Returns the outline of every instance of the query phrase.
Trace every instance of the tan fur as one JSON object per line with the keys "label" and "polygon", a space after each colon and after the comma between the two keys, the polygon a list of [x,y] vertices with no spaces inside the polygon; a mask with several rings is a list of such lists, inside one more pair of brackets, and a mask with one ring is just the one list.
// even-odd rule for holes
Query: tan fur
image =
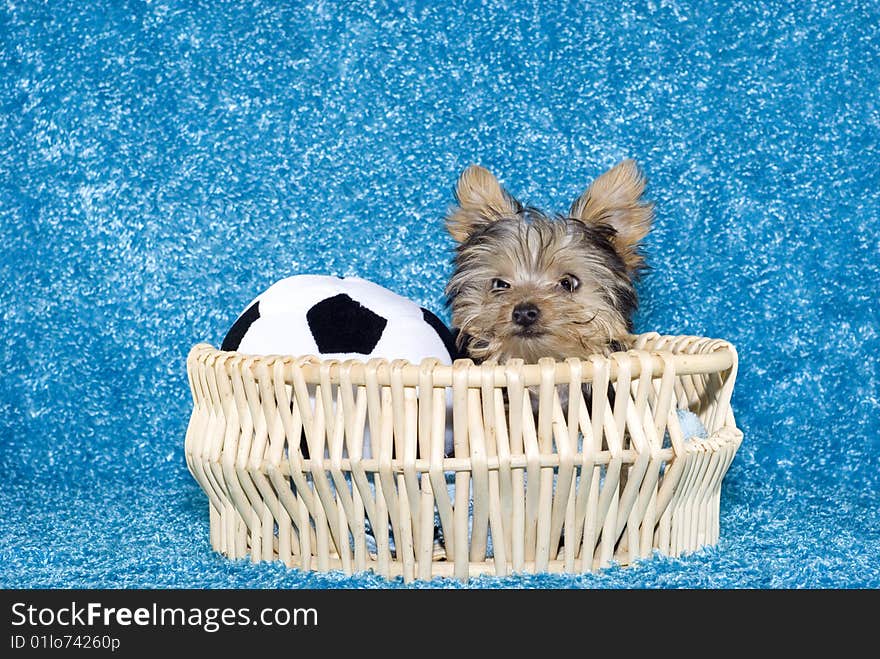
{"label": "tan fur", "polygon": [[574,357],[585,359],[594,354],[609,355],[613,340],[626,345],[629,335],[624,321],[595,296],[589,302],[578,306],[561,304],[553,296],[552,290],[534,290],[527,298],[541,308],[543,334],[538,337],[525,339],[515,335],[516,326],[510,321],[511,313],[518,300],[489,301],[481,300],[479,306],[470,306],[472,314],[468,316],[466,306],[453,316],[453,324],[459,321],[468,334],[479,339],[468,346],[468,355],[477,362],[490,359],[503,363],[512,358],[522,358],[528,363],[536,363],[540,357],[551,357],[558,360]]}
{"label": "tan fur", "polygon": [[[462,267],[450,281],[449,288],[457,291],[452,307],[452,324],[461,330],[460,338],[466,335],[472,337],[467,354],[477,361],[493,359],[502,363],[515,356],[532,363],[545,356],[561,360],[570,357],[586,358],[592,354],[608,354],[613,341],[625,344],[629,335],[626,319],[619,313],[614,293],[618,275],[602,267],[600,255],[581,250],[574,244],[564,221],[540,220],[530,225],[516,225],[519,230],[511,232],[489,246],[471,246],[462,255]],[[522,329],[511,319],[515,305],[525,302],[534,303],[541,311],[540,336],[522,337],[517,333]],[[575,275],[581,283],[574,294],[559,289],[558,281],[566,275]],[[510,283],[510,288],[502,292],[493,292],[487,284],[494,278],[500,278]]]}
{"label": "tan fur", "polygon": [[[560,360],[570,357],[585,358],[629,345],[632,313],[637,303],[633,281],[643,263],[638,244],[651,228],[652,206],[641,199],[646,183],[634,162],[628,159],[599,177],[572,206],[571,218],[547,216],[536,209],[524,209],[487,170],[473,164],[460,175],[456,188],[456,202],[446,219],[448,231],[459,244],[456,257],[456,269],[447,286],[452,309],[452,324],[460,330],[459,339],[475,361],[494,360],[501,363],[516,357],[533,363],[543,356]],[[517,305],[528,303],[540,309],[539,320],[527,330],[515,322],[513,311]],[[581,283],[574,291],[561,288],[560,281],[573,276]],[[502,290],[494,290],[492,282],[498,278],[509,285]]]}
{"label": "tan fur", "polygon": [[642,200],[646,181],[634,160],[626,159],[596,179],[571,207],[570,216],[588,223],[604,223],[613,227],[617,233],[612,240],[615,247],[622,257],[629,271],[635,273],[644,266],[643,258],[638,251],[639,244],[649,232],[653,218],[653,204]]}
{"label": "tan fur", "polygon": [[446,229],[458,243],[465,242],[474,231],[503,215],[515,213],[517,209],[517,203],[501,186],[496,178],[486,169],[477,165],[471,165],[460,175],[456,188],[456,198],[459,206],[450,209],[446,222]]}

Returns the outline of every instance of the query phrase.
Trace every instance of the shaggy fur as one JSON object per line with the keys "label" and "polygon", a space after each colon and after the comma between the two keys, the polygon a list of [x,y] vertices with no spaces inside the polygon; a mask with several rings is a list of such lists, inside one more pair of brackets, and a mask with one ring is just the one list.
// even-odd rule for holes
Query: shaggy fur
{"label": "shaggy fur", "polygon": [[457,242],[455,270],[445,290],[452,310],[452,323],[458,329],[460,346],[474,361],[505,361],[516,357],[532,363],[545,356],[560,359],[609,353],[626,347],[632,328],[632,317],[638,303],[634,282],[645,266],[639,245],[652,226],[653,206],[642,198],[646,182],[634,161],[627,159],[597,178],[572,205],[568,215],[552,216],[516,201],[488,170],[475,165],[462,172],[456,188],[457,204],[446,217],[447,230]]}

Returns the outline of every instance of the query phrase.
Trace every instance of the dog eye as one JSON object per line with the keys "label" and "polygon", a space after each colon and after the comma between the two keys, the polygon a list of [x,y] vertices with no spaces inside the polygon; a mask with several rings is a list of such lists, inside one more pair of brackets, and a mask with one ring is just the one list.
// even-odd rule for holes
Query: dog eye
{"label": "dog eye", "polygon": [[493,291],[505,290],[510,288],[510,284],[504,280],[496,278],[491,281],[491,287]]}
{"label": "dog eye", "polygon": [[566,291],[570,293],[575,291],[579,287],[580,283],[576,277],[572,275],[568,275],[559,280],[559,285]]}

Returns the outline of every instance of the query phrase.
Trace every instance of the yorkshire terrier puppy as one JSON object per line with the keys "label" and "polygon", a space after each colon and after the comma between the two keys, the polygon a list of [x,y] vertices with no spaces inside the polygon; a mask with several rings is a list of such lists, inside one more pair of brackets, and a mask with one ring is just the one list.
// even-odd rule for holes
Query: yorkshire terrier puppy
{"label": "yorkshire terrier puppy", "polygon": [[489,359],[502,363],[514,357],[532,363],[545,356],[560,360],[570,357],[585,358],[592,354],[606,355],[627,348],[632,330],[632,317],[638,302],[634,283],[645,266],[639,245],[651,228],[654,206],[643,199],[646,180],[633,160],[625,160],[597,178],[572,205],[567,215],[550,215],[519,202],[504,189],[489,171],[476,165],[468,167],[458,179],[455,194],[457,203],[446,216],[446,228],[457,243],[453,274],[446,289],[461,351],[478,363]]}

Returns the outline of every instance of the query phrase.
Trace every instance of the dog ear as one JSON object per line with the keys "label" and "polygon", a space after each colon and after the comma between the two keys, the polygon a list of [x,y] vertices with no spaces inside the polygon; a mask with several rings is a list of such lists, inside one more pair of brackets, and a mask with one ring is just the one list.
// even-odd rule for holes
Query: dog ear
{"label": "dog ear", "polygon": [[446,219],[446,228],[456,242],[463,243],[476,231],[490,224],[505,215],[516,213],[522,207],[511,195],[502,188],[495,176],[486,169],[477,165],[471,165],[463,171],[458,180],[455,192],[457,205],[451,209]]}
{"label": "dog ear", "polygon": [[622,258],[630,274],[635,274],[644,267],[644,260],[639,251],[639,244],[649,232],[653,218],[653,204],[642,199],[646,181],[634,159],[628,159],[621,162],[597,178],[573,204],[569,216],[589,224],[604,224],[613,228],[615,233],[611,240],[613,245]]}

